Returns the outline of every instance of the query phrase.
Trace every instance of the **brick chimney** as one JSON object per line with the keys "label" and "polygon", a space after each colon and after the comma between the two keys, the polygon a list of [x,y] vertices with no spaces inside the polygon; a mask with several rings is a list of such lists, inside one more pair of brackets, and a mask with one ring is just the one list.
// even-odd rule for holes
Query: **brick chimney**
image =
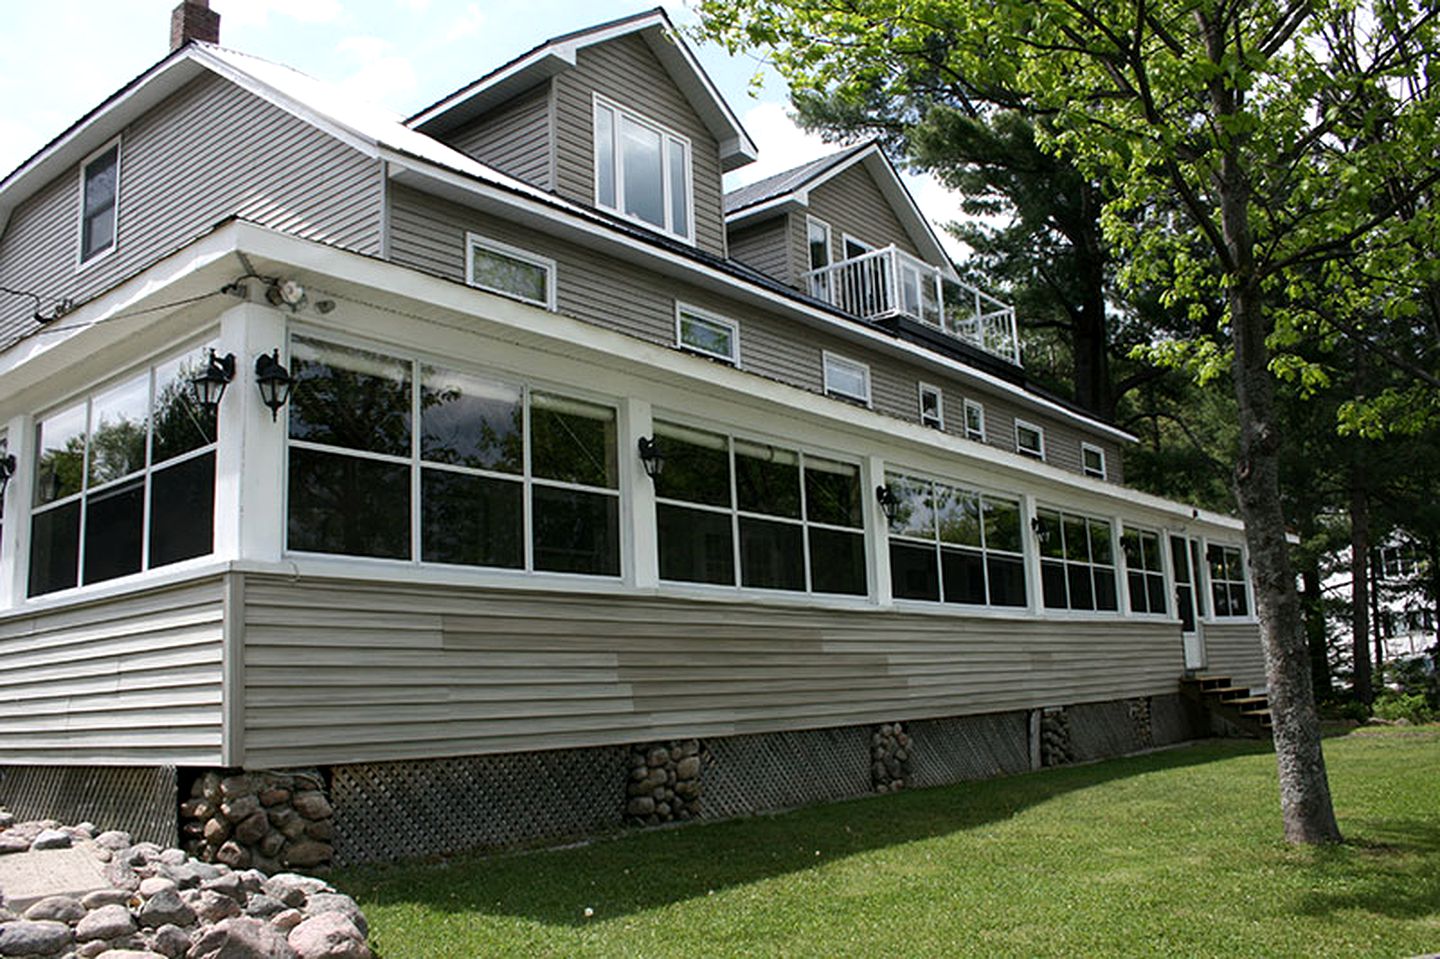
{"label": "brick chimney", "polygon": [[209,9],[209,0],[183,0],[172,12],[171,25],[170,49],[174,51],[192,40],[213,43],[219,43],[220,14]]}

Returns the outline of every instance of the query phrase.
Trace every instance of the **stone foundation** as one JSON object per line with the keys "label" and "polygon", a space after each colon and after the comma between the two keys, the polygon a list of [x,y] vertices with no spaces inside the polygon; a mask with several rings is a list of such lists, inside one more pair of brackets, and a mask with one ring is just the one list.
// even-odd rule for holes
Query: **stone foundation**
{"label": "stone foundation", "polygon": [[1045,709],[1041,717],[1040,730],[1041,766],[1052,767],[1068,764],[1074,761],[1070,722],[1070,718],[1064,709]]}
{"label": "stone foundation", "polygon": [[701,813],[701,743],[695,739],[665,743],[637,744],[629,751],[629,770],[625,808],[628,821],[635,825],[655,825],[675,821],[688,821]]}
{"label": "stone foundation", "polygon": [[334,858],[333,810],[324,790],[324,780],[318,770],[291,771],[205,772],[194,781],[190,798],[180,805],[181,832],[186,850],[201,861],[222,863],[235,869],[255,868],[270,875],[290,868],[313,869],[329,866]]}
{"label": "stone foundation", "polygon": [[871,772],[874,791],[881,794],[898,791],[912,783],[912,741],[900,722],[880,725],[871,736]]}

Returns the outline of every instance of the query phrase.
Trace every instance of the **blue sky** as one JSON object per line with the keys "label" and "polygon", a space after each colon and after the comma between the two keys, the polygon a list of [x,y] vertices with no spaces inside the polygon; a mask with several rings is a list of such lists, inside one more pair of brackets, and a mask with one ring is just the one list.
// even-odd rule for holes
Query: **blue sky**
{"label": "blue sky", "polygon": [[[529,0],[501,3],[490,0],[210,0],[222,17],[221,44],[284,63],[406,115],[432,102],[550,36],[654,7],[654,0]],[[0,175],[11,170],[81,115],[167,53],[170,12],[179,0],[117,0],[82,4],[17,2],[6,3],[6,41],[0,76]],[[731,187],[798,164],[837,148],[799,131],[787,118],[785,84],[754,58],[733,58],[717,46],[696,47],[699,57],[760,148],[760,161],[730,175]],[[927,178],[909,178],[921,208],[937,225],[959,216],[957,199]],[[680,3],[664,3],[676,24],[693,24],[694,15]],[[758,73],[764,78],[757,97],[751,95],[751,81]]]}

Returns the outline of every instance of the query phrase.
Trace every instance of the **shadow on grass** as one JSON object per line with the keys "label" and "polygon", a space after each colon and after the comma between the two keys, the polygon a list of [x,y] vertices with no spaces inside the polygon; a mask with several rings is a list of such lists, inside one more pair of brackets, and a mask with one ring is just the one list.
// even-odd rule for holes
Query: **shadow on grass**
{"label": "shadow on grass", "polygon": [[1345,845],[1314,850],[1310,867],[1316,887],[1298,899],[1294,911],[1308,916],[1327,916],[1342,912],[1363,911],[1397,920],[1409,920],[1440,914],[1440,826],[1431,821],[1405,818],[1377,820],[1369,819],[1347,823],[1349,831]]}
{"label": "shadow on grass", "polygon": [[436,912],[524,917],[551,926],[582,926],[585,906],[607,920],[699,897],[724,889],[813,868],[818,863],[997,823],[1056,797],[1114,780],[1271,751],[1268,743],[1222,740],[1105,762],[805,808],[781,814],[626,834],[580,846],[507,855],[473,855],[440,863],[360,868],[341,871],[333,880],[363,903],[385,906],[411,904]]}

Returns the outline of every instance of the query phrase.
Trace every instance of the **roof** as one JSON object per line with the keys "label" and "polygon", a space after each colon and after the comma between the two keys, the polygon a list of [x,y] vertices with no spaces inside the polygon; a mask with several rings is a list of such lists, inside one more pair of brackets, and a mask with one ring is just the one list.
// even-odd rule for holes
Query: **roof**
{"label": "roof", "polygon": [[791,194],[803,189],[808,182],[819,177],[833,167],[849,159],[871,145],[866,141],[834,154],[825,156],[727,192],[724,197],[724,210],[727,215]]}
{"label": "roof", "polygon": [[754,143],[662,8],[658,8],[554,37],[407,118],[407,125],[427,133],[439,134],[463,124],[544,81],[575,66],[580,49],[634,34],[643,38],[719,144],[722,170],[727,172],[753,161],[758,154]]}

